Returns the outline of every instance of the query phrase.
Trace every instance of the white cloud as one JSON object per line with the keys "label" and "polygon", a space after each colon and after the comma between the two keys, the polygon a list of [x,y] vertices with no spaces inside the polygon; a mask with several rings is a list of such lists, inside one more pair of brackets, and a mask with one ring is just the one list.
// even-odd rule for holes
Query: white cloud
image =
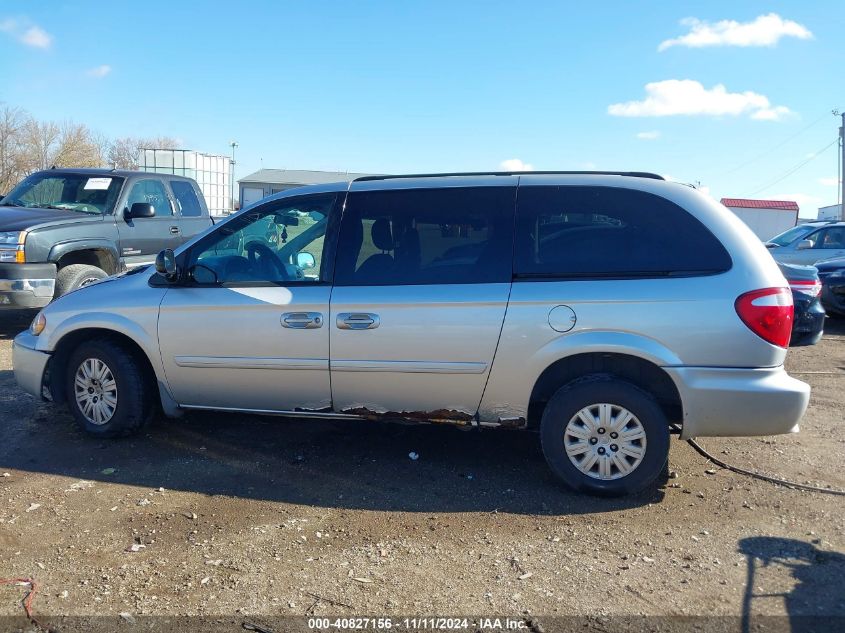
{"label": "white cloud", "polygon": [[27,46],[44,49],[50,48],[52,41],[52,36],[39,26],[33,24],[28,20],[18,20],[11,18],[0,20],[0,31],[5,32]]}
{"label": "white cloud", "polygon": [[661,133],[655,129],[651,131],[646,131],[640,132],[636,134],[636,138],[643,140],[654,140],[660,137]]}
{"label": "white cloud", "polygon": [[508,172],[527,171],[533,171],[534,169],[533,165],[529,163],[525,163],[520,159],[514,158],[505,160],[500,163],[500,168],[504,171]]}
{"label": "white cloud", "polygon": [[716,116],[749,114],[753,119],[764,120],[778,120],[792,112],[784,106],[772,106],[769,100],[766,96],[750,91],[739,93],[730,93],[723,84],[718,84],[708,90],[698,81],[686,79],[682,80],[671,79],[646,84],[645,89],[647,96],[642,100],[613,104],[608,107],[608,113],[613,116],[634,117],[654,117],[684,115],[697,115]]}
{"label": "white cloud", "polygon": [[110,65],[104,64],[90,69],[85,73],[89,76],[97,78],[102,78],[109,74],[112,69]]}
{"label": "white cloud", "polygon": [[839,186],[839,179],[835,177],[830,178],[819,178],[818,181],[820,185],[827,186]]}
{"label": "white cloud", "polygon": [[721,46],[752,47],[775,46],[782,37],[794,37],[800,39],[810,39],[814,36],[806,27],[792,20],[785,20],[775,13],[759,16],[752,21],[743,23],[732,20],[723,20],[713,23],[693,18],[685,18],[680,24],[691,28],[688,33],[679,37],[663,41],[658,47],[659,52],[674,46],[683,46],[694,48]]}
{"label": "white cloud", "polygon": [[49,48],[52,42],[52,37],[43,29],[37,26],[32,26],[25,31],[20,37],[20,39],[25,45],[44,49]]}

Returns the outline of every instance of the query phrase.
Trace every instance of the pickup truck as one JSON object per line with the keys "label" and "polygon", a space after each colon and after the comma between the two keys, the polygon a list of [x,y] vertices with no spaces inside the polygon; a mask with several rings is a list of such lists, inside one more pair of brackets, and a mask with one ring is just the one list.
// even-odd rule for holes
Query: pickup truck
{"label": "pickup truck", "polygon": [[200,189],[194,180],[175,175],[103,169],[53,169],[32,173],[0,201],[0,308],[41,308],[59,296],[125,270],[153,263],[156,253],[167,248],[175,248],[213,224]]}

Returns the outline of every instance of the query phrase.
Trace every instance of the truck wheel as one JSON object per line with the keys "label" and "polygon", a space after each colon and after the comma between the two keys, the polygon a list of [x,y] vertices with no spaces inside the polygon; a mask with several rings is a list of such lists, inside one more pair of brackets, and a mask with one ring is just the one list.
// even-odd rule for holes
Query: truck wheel
{"label": "truck wheel", "polygon": [[666,416],[650,394],[625,381],[608,377],[596,377],[576,381],[558,389],[546,406],[541,421],[541,444],[547,462],[558,479],[574,490],[600,496],[618,496],[640,492],[652,485],[666,466],[669,446],[669,426]]}
{"label": "truck wheel", "polygon": [[57,274],[56,281],[55,296],[56,298],[72,291],[90,284],[96,281],[106,278],[109,275],[103,270],[94,266],[83,264],[72,264],[60,269]]}
{"label": "truck wheel", "polygon": [[66,391],[71,412],[82,429],[88,433],[100,437],[116,437],[128,435],[137,431],[150,419],[153,412],[153,398],[141,367],[136,358],[123,347],[108,340],[95,340],[81,345],[74,350],[68,361],[66,379]]}

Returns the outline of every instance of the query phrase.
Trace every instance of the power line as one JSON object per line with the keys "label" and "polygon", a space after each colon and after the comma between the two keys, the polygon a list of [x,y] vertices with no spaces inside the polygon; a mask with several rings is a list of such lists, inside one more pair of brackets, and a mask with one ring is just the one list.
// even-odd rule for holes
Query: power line
{"label": "power line", "polygon": [[805,132],[830,115],[827,111],[822,115],[806,126],[780,143],[766,151],[725,172],[716,175],[720,177],[731,174],[756,161],[768,156],[776,150],[782,147]]}
{"label": "power line", "polygon": [[819,150],[810,155],[810,156],[785,172],[774,180],[750,193],[745,195],[754,195],[763,191],[775,185],[794,173],[813,160],[823,153],[832,146],[838,143],[839,139],[837,138]]}

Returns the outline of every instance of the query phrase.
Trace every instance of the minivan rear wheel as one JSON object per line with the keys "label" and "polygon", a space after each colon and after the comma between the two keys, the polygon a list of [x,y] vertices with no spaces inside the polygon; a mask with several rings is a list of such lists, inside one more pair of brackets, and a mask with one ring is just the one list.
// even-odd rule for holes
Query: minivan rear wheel
{"label": "minivan rear wheel", "polygon": [[541,422],[541,442],[544,455],[552,471],[561,482],[578,491],[601,496],[618,496],[638,493],[651,486],[666,466],[669,446],[669,425],[665,415],[653,397],[633,384],[611,377],[597,376],[579,380],[559,388],[545,407]]}
{"label": "minivan rear wheel", "polygon": [[108,340],[99,340],[82,344],[73,351],[68,360],[66,378],[66,390],[68,403],[72,414],[81,428],[89,434],[100,437],[118,437],[131,434],[139,430],[152,417],[153,407],[142,367],[136,358],[123,347]]}

